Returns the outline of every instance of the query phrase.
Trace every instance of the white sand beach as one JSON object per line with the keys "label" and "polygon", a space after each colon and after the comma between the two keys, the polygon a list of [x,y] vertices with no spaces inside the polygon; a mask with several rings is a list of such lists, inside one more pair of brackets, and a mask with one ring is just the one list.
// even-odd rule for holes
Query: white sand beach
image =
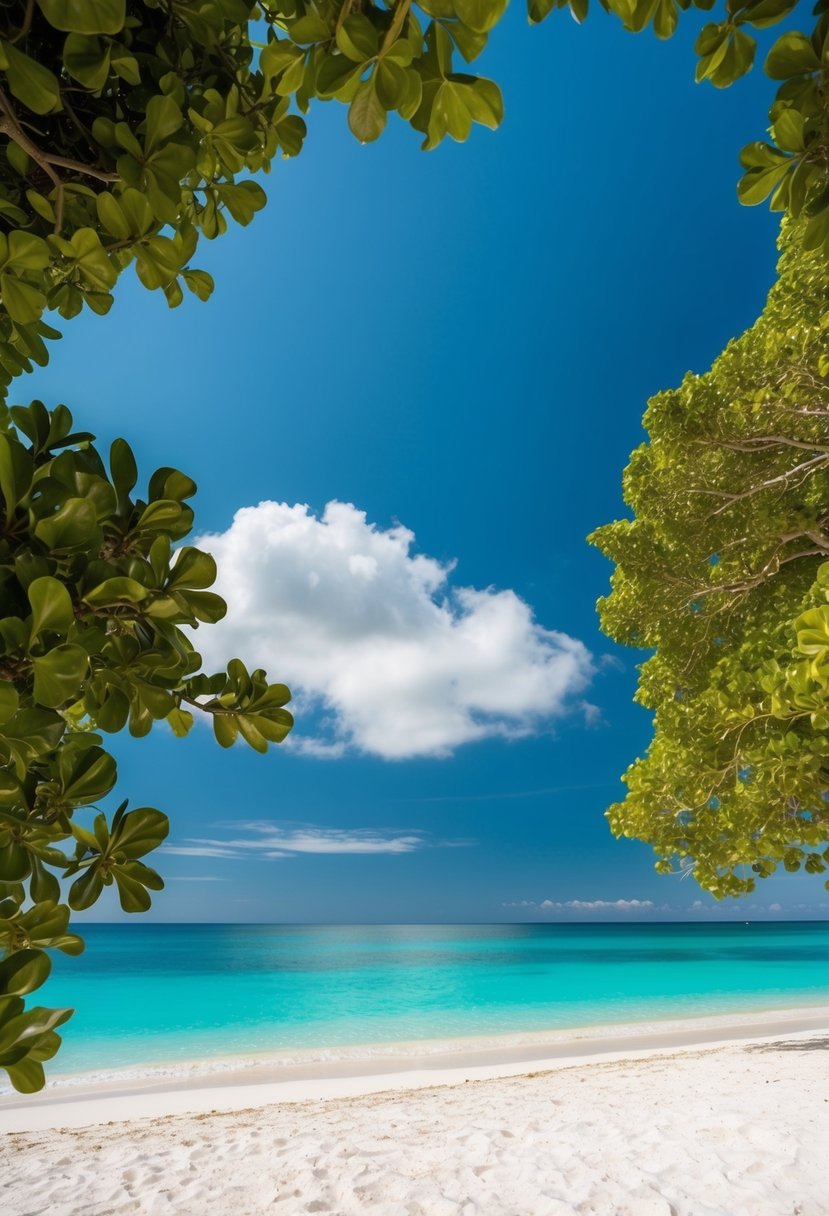
{"label": "white sand beach", "polygon": [[0,1098],[0,1164],[4,1216],[109,1216],[116,1213],[201,1216],[257,1216],[261,1213],[406,1216],[822,1216],[829,1212],[826,1160],[829,1143],[829,1010],[807,1010],[550,1036],[523,1036],[523,1043],[446,1045],[408,1058],[401,1048],[373,1054],[370,1067],[354,1053],[343,1062],[312,1060],[266,1064],[209,1074],[189,1072],[57,1082],[40,1095]]}

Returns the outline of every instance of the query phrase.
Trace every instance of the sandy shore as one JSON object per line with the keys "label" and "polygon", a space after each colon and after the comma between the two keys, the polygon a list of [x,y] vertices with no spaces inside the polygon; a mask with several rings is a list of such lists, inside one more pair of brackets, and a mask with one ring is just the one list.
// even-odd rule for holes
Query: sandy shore
{"label": "sandy shore", "polygon": [[[829,1009],[768,1015],[641,1028],[633,1044],[627,1027],[561,1037],[523,1036],[530,1043],[475,1043],[475,1058],[451,1044],[413,1059],[387,1048],[381,1055],[391,1070],[357,1071],[357,1056],[339,1076],[330,1061],[282,1063],[306,1076],[262,1079],[272,1064],[221,1072],[225,1085],[196,1075],[133,1078],[127,1090],[124,1077],[66,1081],[38,1096],[0,1099],[3,1216],[107,1216],[117,1213],[192,1216],[253,1216],[260,1213],[412,1216],[828,1216],[825,1156],[829,1145]],[[503,1057],[505,1052],[524,1051],[525,1059]]]}

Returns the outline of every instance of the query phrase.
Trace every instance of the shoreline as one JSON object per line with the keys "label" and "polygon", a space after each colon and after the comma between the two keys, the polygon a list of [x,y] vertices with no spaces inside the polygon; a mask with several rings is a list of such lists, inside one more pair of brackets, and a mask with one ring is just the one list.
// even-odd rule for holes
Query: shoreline
{"label": "shoreline", "polygon": [[245,1110],[283,1103],[319,1102],[395,1091],[401,1092],[548,1072],[577,1067],[678,1054],[692,1048],[711,1050],[731,1045],[768,1044],[784,1039],[806,1041],[829,1029],[829,1004],[674,1019],[661,1019],[558,1030],[273,1052],[200,1061],[178,1061],[53,1078],[39,1094],[4,1093],[0,1098],[0,1133],[86,1127],[104,1123]]}

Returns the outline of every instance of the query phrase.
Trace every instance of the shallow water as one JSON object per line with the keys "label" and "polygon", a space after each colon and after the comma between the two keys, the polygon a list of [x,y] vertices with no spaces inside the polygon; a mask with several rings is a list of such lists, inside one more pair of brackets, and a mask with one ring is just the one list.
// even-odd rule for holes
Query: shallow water
{"label": "shallow water", "polygon": [[38,996],[45,1005],[73,1005],[77,1013],[63,1029],[64,1047],[49,1067],[50,1075],[166,1060],[200,1059],[281,1049],[518,1032],[814,1004],[829,1001],[829,923],[431,926],[91,925],[84,928],[88,950],[76,960],[57,956],[52,978]]}

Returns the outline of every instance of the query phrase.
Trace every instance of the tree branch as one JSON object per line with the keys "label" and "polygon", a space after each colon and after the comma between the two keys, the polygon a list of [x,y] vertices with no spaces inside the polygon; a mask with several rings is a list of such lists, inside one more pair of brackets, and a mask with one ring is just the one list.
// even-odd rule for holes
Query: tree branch
{"label": "tree branch", "polygon": [[64,199],[64,186],[62,180],[40,150],[22,129],[18,123],[12,107],[2,90],[0,90],[0,132],[8,135],[9,139],[23,149],[51,180],[55,188],[55,232],[59,233],[62,226]]}
{"label": "tree branch", "polygon": [[781,557],[779,551],[772,555],[763,568],[754,575],[748,576],[745,580],[709,586],[696,592],[695,598],[699,598],[719,592],[724,592],[728,594],[735,594],[752,590],[758,586],[768,578],[777,574],[782,566],[796,560],[812,556],[826,556],[829,552],[829,542],[828,544]]}
{"label": "tree branch", "polygon": [[35,0],[28,0],[26,10],[21,28],[18,31],[10,40],[10,44],[14,45],[26,36],[30,30],[34,14],[35,6]]}
{"label": "tree branch", "polygon": [[792,478],[798,474],[806,474],[816,466],[829,463],[829,453],[821,452],[820,454],[774,477],[770,478],[736,494],[712,489],[690,489],[688,493],[701,494],[727,499],[725,503],[711,514],[711,518],[721,514],[736,502],[742,501],[777,485],[784,485]]}
{"label": "tree branch", "polygon": [[55,207],[55,232],[59,233],[62,227],[64,202],[64,183],[56,171],[57,166],[108,183],[113,183],[119,180],[118,173],[108,172],[75,160],[46,152],[37,146],[20,125],[11,102],[0,88],[0,132],[5,134],[28,154],[53,183],[56,192]]}
{"label": "tree branch", "polygon": [[383,58],[395,41],[406,18],[411,4],[411,0],[399,0],[394,10],[394,15],[391,24],[384,37],[378,56],[378,60]]}
{"label": "tree branch", "polygon": [[707,441],[703,440],[695,441],[699,446],[714,447],[743,452],[765,452],[779,446],[785,446],[814,452],[829,453],[829,446],[814,442],[800,441],[786,436],[773,435],[750,438],[743,441],[713,440]]}

